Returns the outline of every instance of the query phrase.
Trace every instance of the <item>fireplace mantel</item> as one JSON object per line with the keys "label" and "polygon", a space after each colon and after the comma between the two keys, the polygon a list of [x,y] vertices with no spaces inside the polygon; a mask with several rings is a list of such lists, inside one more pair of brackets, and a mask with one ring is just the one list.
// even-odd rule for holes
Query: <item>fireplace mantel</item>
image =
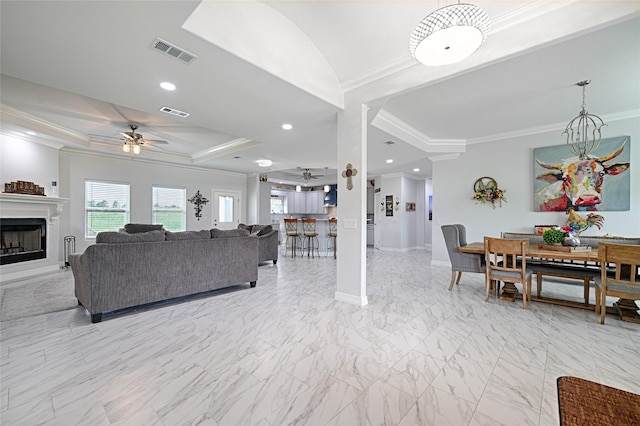
{"label": "fireplace mantel", "polygon": [[47,246],[46,258],[3,265],[0,266],[0,285],[32,276],[58,271],[63,263],[59,259],[62,243],[60,239],[58,218],[69,199],[25,194],[0,193],[0,218],[43,218],[47,221],[46,248]]}
{"label": "fireplace mantel", "polygon": [[11,210],[19,209],[22,203],[26,208],[28,204],[35,205],[33,204],[47,207],[49,211],[48,217],[49,223],[55,223],[63,208],[68,199],[64,198],[51,197],[25,194],[0,193],[0,211],[4,212]]}

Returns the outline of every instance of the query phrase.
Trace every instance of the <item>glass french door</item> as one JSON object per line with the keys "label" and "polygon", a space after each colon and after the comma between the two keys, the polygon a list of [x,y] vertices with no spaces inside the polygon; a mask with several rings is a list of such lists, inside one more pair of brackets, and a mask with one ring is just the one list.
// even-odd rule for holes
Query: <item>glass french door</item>
{"label": "glass french door", "polygon": [[232,191],[215,191],[214,189],[212,198],[213,202],[212,221],[212,227],[220,229],[232,229],[236,228],[240,222],[240,193]]}

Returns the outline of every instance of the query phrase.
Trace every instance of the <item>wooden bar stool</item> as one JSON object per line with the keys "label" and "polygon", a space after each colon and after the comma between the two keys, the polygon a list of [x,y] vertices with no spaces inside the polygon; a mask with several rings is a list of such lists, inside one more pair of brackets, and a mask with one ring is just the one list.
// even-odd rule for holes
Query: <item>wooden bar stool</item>
{"label": "wooden bar stool", "polygon": [[285,256],[290,240],[291,242],[291,256],[295,258],[296,247],[302,247],[302,244],[298,245],[298,241],[302,243],[300,230],[298,231],[298,218],[291,218],[289,219],[285,218],[284,221],[285,226],[285,230],[287,237],[285,244]]}
{"label": "wooden bar stool", "polygon": [[337,235],[337,219],[333,218],[328,220],[327,255],[328,257],[329,251],[329,244],[332,240],[332,243],[334,259],[336,259]]}
{"label": "wooden bar stool", "polygon": [[[316,230],[316,219],[302,219],[304,240],[303,245],[303,253],[304,255],[305,246],[306,244],[307,254],[309,257],[310,253],[313,258],[314,256],[313,251],[315,250],[319,252],[319,245],[318,234]],[[315,244],[313,243],[315,238]]]}

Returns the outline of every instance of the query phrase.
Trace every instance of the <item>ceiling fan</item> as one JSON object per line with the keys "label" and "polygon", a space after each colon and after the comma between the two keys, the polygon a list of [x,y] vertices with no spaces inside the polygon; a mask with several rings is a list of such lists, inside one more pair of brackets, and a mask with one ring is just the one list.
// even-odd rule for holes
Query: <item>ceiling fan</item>
{"label": "ceiling fan", "polygon": [[322,177],[325,175],[316,175],[312,174],[309,168],[304,168],[298,167],[298,170],[302,170],[302,178],[306,181],[308,181],[312,179],[317,179],[318,177]]}
{"label": "ceiling fan", "polygon": [[[125,132],[120,132],[124,139],[118,139],[123,140],[122,147],[123,151],[127,153],[131,152],[134,154],[140,154],[141,150],[141,146],[145,145],[162,144],[168,144],[168,142],[163,140],[157,140],[145,139],[141,133],[137,133],[138,125],[132,124],[128,124],[131,131]],[[108,136],[94,135],[90,135],[92,138],[97,136],[99,140],[100,139],[115,139]]]}

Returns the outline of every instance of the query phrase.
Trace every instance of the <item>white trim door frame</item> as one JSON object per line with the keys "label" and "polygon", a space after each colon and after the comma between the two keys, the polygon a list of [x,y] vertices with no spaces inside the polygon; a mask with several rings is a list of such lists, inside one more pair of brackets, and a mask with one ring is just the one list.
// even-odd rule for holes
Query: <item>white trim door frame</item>
{"label": "white trim door frame", "polygon": [[240,221],[241,204],[240,206],[241,193],[239,191],[223,190],[212,190],[212,198],[213,202],[212,209],[212,227],[220,229],[236,229]]}

